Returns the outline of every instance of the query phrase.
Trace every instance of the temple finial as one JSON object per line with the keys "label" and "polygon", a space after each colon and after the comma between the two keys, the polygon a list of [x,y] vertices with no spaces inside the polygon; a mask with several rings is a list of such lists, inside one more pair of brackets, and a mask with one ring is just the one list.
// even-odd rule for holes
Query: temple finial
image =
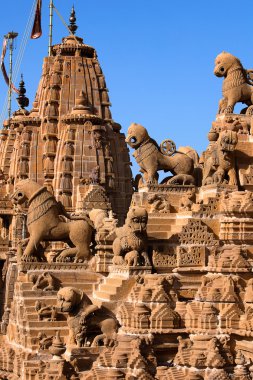
{"label": "temple finial", "polygon": [[69,20],[70,22],[69,26],[68,27],[70,31],[71,31],[74,35],[78,27],[76,24],[76,18],[74,6],[73,4]]}
{"label": "temple finial", "polygon": [[21,109],[23,109],[29,105],[29,100],[25,95],[26,91],[25,84],[23,78],[23,74],[21,74],[21,79],[19,83],[19,96],[17,97],[17,101]]}

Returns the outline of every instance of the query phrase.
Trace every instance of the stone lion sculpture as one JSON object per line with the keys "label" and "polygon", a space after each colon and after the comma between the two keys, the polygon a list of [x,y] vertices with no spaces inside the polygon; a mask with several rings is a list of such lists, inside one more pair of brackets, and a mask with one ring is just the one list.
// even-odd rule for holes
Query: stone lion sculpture
{"label": "stone lion sculpture", "polygon": [[[215,65],[214,74],[218,77],[224,77],[222,89],[223,98],[220,100],[218,113],[223,113],[227,114],[233,112],[235,104],[239,102],[244,103],[248,106],[252,106],[253,102],[253,88],[252,83],[250,77],[252,70],[245,70],[242,65],[239,59],[231,54],[226,52],[222,52],[216,57],[215,61]],[[246,113],[253,113],[252,109]]]}
{"label": "stone lion sculpture", "polygon": [[116,238],[113,243],[113,251],[114,255],[113,262],[116,265],[122,265],[126,264],[129,266],[138,266],[136,265],[149,266],[150,263],[147,252],[147,234],[146,232],[148,217],[147,211],[143,208],[139,207],[133,207],[129,210],[124,226],[116,229]]}
{"label": "stone lion sculpture", "polygon": [[145,127],[133,122],[128,129],[128,131],[125,142],[136,151],[132,154],[140,167],[140,172],[143,173],[144,180],[148,183],[157,183],[157,172],[160,170],[168,171],[172,173],[174,177],[169,180],[169,183],[176,184],[178,183],[183,184],[194,184],[195,180],[193,174],[194,170],[194,166],[198,161],[198,156],[196,151],[190,147],[182,147],[177,150],[170,156],[163,154],[159,146],[149,135]]}
{"label": "stone lion sculpture", "polygon": [[57,309],[62,312],[68,313],[67,321],[69,329],[69,344],[75,344],[80,347],[87,345],[94,339],[94,337],[101,334],[101,323],[109,318],[113,317],[104,307],[100,308],[92,303],[88,296],[82,290],[72,287],[64,287],[59,290],[57,294]]}
{"label": "stone lion sculpture", "polygon": [[203,183],[203,185],[214,184],[212,183],[220,184],[227,183],[230,185],[236,186],[238,182],[235,167],[235,148],[238,141],[237,134],[235,131],[226,130],[221,132],[220,132],[218,140],[215,143],[211,148],[211,150],[204,153]]}
{"label": "stone lion sculpture", "polygon": [[90,258],[90,246],[93,228],[93,224],[88,217],[84,220],[71,220],[67,223],[61,215],[68,216],[61,203],[58,203],[55,198],[46,188],[31,180],[21,180],[16,185],[16,190],[12,197],[13,204],[21,204],[28,200],[27,225],[30,237],[21,243],[27,244],[22,257],[22,261],[38,261],[39,257],[38,248],[42,241],[66,241],[70,240],[75,247],[64,250],[57,258],[57,261],[64,261],[73,256],[75,262],[82,262]]}

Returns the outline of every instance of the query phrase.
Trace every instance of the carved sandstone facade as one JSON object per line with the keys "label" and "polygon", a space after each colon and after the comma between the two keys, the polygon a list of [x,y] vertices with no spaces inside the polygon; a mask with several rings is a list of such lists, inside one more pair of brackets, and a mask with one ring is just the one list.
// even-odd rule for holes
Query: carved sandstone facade
{"label": "carved sandstone facade", "polygon": [[[26,111],[23,103],[1,131],[0,248],[1,271],[0,336],[0,378],[16,380],[64,379],[99,380],[253,380],[253,278],[253,152],[251,102],[246,98],[247,110],[235,115],[226,90],[217,116],[208,134],[209,143],[201,158],[190,146],[178,149],[173,141],[166,139],[159,146],[139,124],[131,124],[126,138],[111,117],[107,86],[94,49],[83,43],[82,39],[71,35],[53,47],[53,55],[44,60],[42,76],[32,110]],[[134,156],[143,174],[132,181],[127,143],[135,149]],[[231,69],[224,54],[216,60],[216,72]],[[170,171],[169,177],[159,183],[159,170]],[[234,90],[234,82],[227,74],[225,87]],[[229,55],[229,62],[239,63],[234,69],[241,73],[240,61]]]}

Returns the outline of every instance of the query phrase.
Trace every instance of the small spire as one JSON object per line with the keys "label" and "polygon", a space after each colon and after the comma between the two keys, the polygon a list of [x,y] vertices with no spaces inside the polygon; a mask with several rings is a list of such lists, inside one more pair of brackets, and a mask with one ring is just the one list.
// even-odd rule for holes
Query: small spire
{"label": "small spire", "polygon": [[25,95],[26,91],[25,84],[23,78],[23,74],[21,74],[21,79],[19,85],[19,96],[17,97],[17,101],[21,109],[23,109],[29,105],[29,100]]}
{"label": "small spire", "polygon": [[92,110],[90,106],[88,101],[87,96],[84,92],[85,91],[81,91],[76,97],[75,105],[72,110],[72,113],[92,114]]}
{"label": "small spire", "polygon": [[74,5],[72,7],[71,14],[69,19],[70,23],[68,26],[69,29],[74,35],[78,27],[76,24],[76,19]]}

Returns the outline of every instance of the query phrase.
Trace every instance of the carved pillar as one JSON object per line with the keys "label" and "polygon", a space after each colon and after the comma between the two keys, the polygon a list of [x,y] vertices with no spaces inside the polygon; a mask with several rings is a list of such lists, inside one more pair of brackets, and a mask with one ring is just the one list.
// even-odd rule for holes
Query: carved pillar
{"label": "carved pillar", "polygon": [[19,148],[18,169],[17,173],[19,179],[25,179],[29,177],[29,167],[30,151],[31,135],[31,131],[26,126],[21,134],[21,136]]}
{"label": "carved pillar", "polygon": [[72,207],[73,180],[73,168],[74,150],[75,130],[70,127],[68,127],[66,134],[66,139],[64,143],[63,155],[61,161],[61,169],[60,190],[60,194],[62,203],[66,207]]}
{"label": "carved pillar", "polygon": [[43,138],[45,142],[44,144],[43,161],[43,168],[45,183],[48,186],[52,185],[52,180],[54,177],[54,161],[56,154],[58,138],[58,132],[57,128],[59,112],[59,105],[60,93],[62,81],[61,77],[62,65],[60,61],[56,60],[53,66],[49,82],[48,93],[48,99],[46,103],[45,114],[46,118],[46,122],[44,130]]}

